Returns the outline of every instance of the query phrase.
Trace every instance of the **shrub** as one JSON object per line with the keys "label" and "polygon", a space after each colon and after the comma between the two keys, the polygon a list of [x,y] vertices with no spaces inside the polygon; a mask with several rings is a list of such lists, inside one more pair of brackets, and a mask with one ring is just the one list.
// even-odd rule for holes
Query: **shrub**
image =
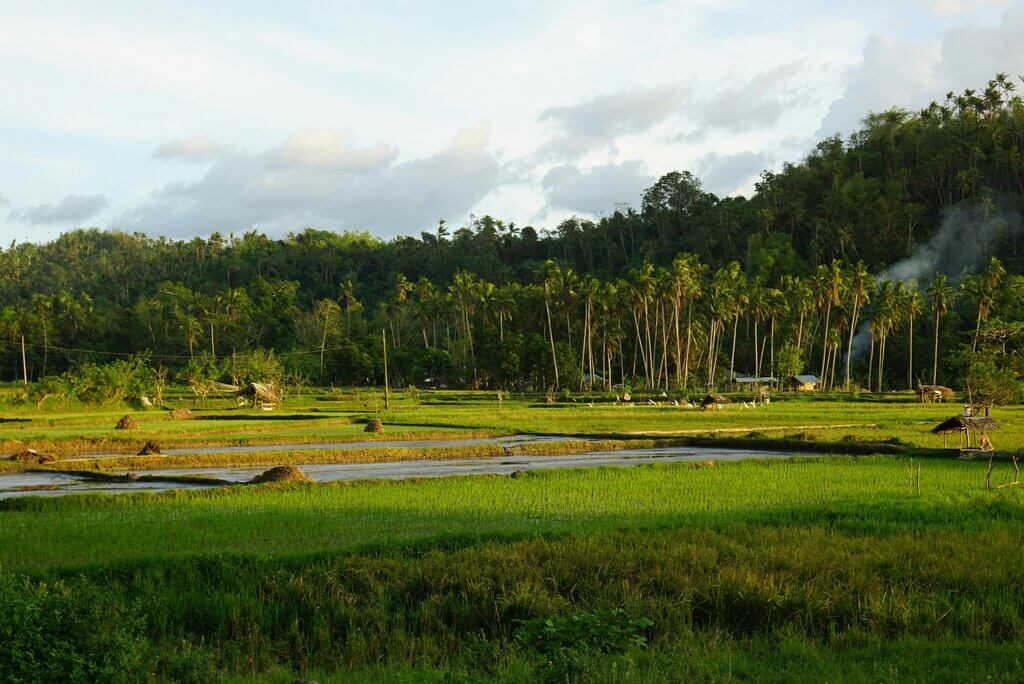
{"label": "shrub", "polygon": [[125,604],[103,595],[94,587],[80,580],[70,584],[60,581],[52,583],[38,582],[22,576],[0,573],[0,680],[11,682],[50,681],[54,682],[137,681],[145,678],[144,658],[146,645],[143,635],[144,623],[138,603]]}

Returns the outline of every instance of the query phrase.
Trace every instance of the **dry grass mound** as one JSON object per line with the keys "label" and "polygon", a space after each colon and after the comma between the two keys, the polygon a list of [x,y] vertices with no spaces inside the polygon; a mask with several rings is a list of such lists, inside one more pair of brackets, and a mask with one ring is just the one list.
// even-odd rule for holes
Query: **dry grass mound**
{"label": "dry grass mound", "polygon": [[35,465],[40,465],[56,461],[55,457],[47,454],[43,454],[32,449],[26,449],[10,456],[8,460]]}
{"label": "dry grass mound", "polygon": [[139,427],[138,423],[131,415],[125,415],[119,420],[115,426],[115,429],[120,430],[133,430]]}
{"label": "dry grass mound", "polygon": [[151,440],[146,442],[142,449],[138,453],[139,456],[156,455],[161,455],[161,449],[159,444]]}
{"label": "dry grass mound", "polygon": [[368,422],[365,427],[363,432],[370,433],[384,433],[384,427],[380,419],[374,418]]}
{"label": "dry grass mound", "polygon": [[249,481],[250,484],[258,484],[278,482],[313,482],[301,469],[294,466],[288,465],[283,466],[276,466],[266,471]]}
{"label": "dry grass mound", "polygon": [[171,420],[190,420],[194,418],[194,416],[190,409],[181,407],[175,408],[170,411],[169,416]]}

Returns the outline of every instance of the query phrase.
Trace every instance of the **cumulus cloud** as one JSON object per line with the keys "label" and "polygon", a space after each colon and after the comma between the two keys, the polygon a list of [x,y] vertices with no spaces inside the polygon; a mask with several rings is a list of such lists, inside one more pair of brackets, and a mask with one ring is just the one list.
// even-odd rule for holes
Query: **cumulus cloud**
{"label": "cumulus cloud", "polygon": [[786,110],[799,104],[807,97],[790,82],[801,70],[800,62],[791,62],[774,67],[744,79],[733,79],[716,91],[702,92],[690,84],[674,83],[599,95],[575,105],[548,108],[540,116],[540,121],[553,127],[555,133],[540,149],[539,158],[566,160],[575,159],[592,150],[608,147],[614,148],[616,139],[625,135],[643,133],[668,122],[687,129],[668,138],[672,142],[693,142],[702,140],[712,131],[720,130],[734,133],[768,127],[776,123]]}
{"label": "cumulus cloud", "polygon": [[939,39],[928,41],[906,41],[884,36],[873,36],[864,47],[862,62],[850,69],[844,94],[831,104],[817,134],[818,138],[836,133],[848,134],[857,127],[869,111],[880,112],[895,106],[910,110],[924,108],[931,100],[940,100],[947,91],[959,92],[966,88],[980,89],[998,72],[1020,73],[1024,68],[1024,43],[1019,39],[1024,33],[1024,5],[1014,5],[1004,13],[1000,22],[994,25],[965,25],[948,29]]}
{"label": "cumulus cloud", "polygon": [[759,73],[749,79],[735,83],[711,96],[695,102],[686,112],[688,118],[701,130],[721,130],[735,132],[767,127],[777,122],[787,109],[800,103],[804,98],[803,94],[789,84],[790,79],[797,75],[801,67],[800,63],[796,62],[781,65]]}
{"label": "cumulus cloud", "polygon": [[235,152],[222,154],[199,181],[167,184],[121,217],[121,222],[134,229],[176,237],[219,231],[229,232],[257,225],[272,230],[307,225],[371,230],[380,235],[411,232],[440,217],[462,217],[502,179],[502,164],[489,147],[489,126],[483,123],[461,130],[449,144],[430,156],[396,163],[392,149],[386,146],[361,150],[353,148],[346,138],[327,138],[327,150],[315,151],[312,136],[297,133],[282,144],[260,153]]}
{"label": "cumulus cloud", "polygon": [[11,211],[9,215],[10,220],[33,225],[52,226],[60,225],[65,226],[79,224],[92,218],[105,209],[109,204],[103,195],[69,195],[55,203],[43,204],[21,210]]}
{"label": "cumulus cloud", "polygon": [[679,110],[688,99],[689,88],[680,84],[669,84],[599,95],[575,105],[548,108],[540,116],[540,121],[551,124],[558,132],[545,146],[549,151],[570,158],[578,156],[586,152],[612,143],[616,137],[627,134],[643,132],[660,123]]}
{"label": "cumulus cloud", "polygon": [[654,179],[640,160],[632,160],[620,163],[610,163],[583,170],[571,165],[558,166],[547,172],[543,178],[542,185],[549,210],[564,210],[592,215],[597,215],[609,210],[620,203],[638,204],[644,190],[652,184]]}
{"label": "cumulus cloud", "polygon": [[189,161],[202,161],[215,157],[225,148],[205,136],[193,136],[172,141],[159,145],[154,151],[153,156],[157,158],[170,159],[179,159]]}
{"label": "cumulus cloud", "polygon": [[350,134],[340,134],[334,131],[319,129],[309,129],[292,134],[279,148],[272,153],[281,165],[297,167],[327,167],[351,171],[366,171],[389,164],[397,157],[398,149],[382,143],[366,148],[357,148],[353,145]]}
{"label": "cumulus cloud", "polygon": [[697,174],[706,189],[719,195],[729,195],[745,190],[749,182],[754,178],[765,168],[768,158],[764,152],[746,151],[730,155],[719,155],[714,152],[704,155],[697,163]]}
{"label": "cumulus cloud", "polygon": [[919,4],[923,4],[934,13],[940,16],[947,17],[952,17],[967,12],[978,9],[980,7],[1005,5],[1008,0],[918,0]]}

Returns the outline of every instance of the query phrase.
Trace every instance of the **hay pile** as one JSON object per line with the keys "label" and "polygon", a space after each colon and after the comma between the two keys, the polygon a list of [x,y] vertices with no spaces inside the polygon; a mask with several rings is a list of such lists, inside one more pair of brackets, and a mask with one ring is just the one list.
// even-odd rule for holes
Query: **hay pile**
{"label": "hay pile", "polygon": [[139,428],[138,423],[131,415],[125,415],[119,420],[115,426],[115,429],[120,430],[133,430]]}
{"label": "hay pile", "polygon": [[700,406],[705,409],[717,406],[731,403],[730,399],[714,392],[710,392],[700,401]]}
{"label": "hay pile", "polygon": [[384,428],[382,423],[379,418],[374,418],[368,422],[364,428],[364,432],[369,433],[384,433]]}
{"label": "hay pile", "polygon": [[190,409],[186,408],[175,408],[170,411],[169,416],[171,420],[190,420],[194,418],[194,416]]}
{"label": "hay pile", "polygon": [[289,465],[273,467],[249,481],[250,484],[258,484],[278,482],[313,482],[301,469],[294,466]]}
{"label": "hay pile", "polygon": [[10,456],[9,460],[27,464],[42,465],[56,460],[56,458],[50,455],[40,453],[32,449],[26,449]]}
{"label": "hay pile", "polygon": [[146,442],[142,449],[138,453],[139,456],[156,455],[161,455],[161,449],[159,445],[154,441],[151,440]]}

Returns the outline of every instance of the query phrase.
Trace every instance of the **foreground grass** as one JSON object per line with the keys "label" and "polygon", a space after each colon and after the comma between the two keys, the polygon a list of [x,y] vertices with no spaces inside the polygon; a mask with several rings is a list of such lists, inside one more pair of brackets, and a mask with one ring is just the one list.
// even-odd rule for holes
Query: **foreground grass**
{"label": "foreground grass", "polygon": [[993,494],[982,491],[984,464],[934,459],[923,463],[921,494],[910,488],[907,463],[894,457],[842,457],[801,461],[748,462],[709,466],[663,465],[529,473],[521,477],[457,477],[434,480],[236,488],[123,496],[77,495],[55,500],[32,498],[0,501],[0,567],[28,571],[212,553],[289,554],[352,549],[448,536],[579,534],[622,529],[662,529],[686,525],[713,527],[735,523],[792,524],[825,521],[833,527],[873,534],[931,528],[979,531],[1024,522],[1020,490],[1012,488]]}
{"label": "foreground grass", "polygon": [[872,456],[544,472],[517,477],[476,477],[400,482],[231,488],[205,492],[10,500],[0,507],[0,635],[6,647],[0,665],[15,671],[17,654],[47,652],[46,662],[72,667],[61,654],[77,655],[82,680],[147,678],[205,681],[226,676],[284,682],[297,675],[415,681],[631,681],[849,679],[894,681],[1016,677],[1024,656],[1024,500],[1019,490],[982,491],[983,465],[943,460],[923,461],[921,492],[910,486],[907,464],[895,456]]}

